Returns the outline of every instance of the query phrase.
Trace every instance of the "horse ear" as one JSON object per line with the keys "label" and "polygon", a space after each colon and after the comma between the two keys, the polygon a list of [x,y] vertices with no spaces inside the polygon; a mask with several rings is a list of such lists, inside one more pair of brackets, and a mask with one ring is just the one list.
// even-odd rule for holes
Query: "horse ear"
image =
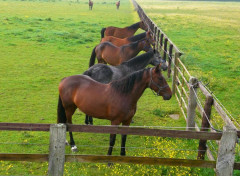
{"label": "horse ear", "polygon": [[160,64],[156,66],[155,70],[156,74],[157,72],[161,72],[161,62]]}

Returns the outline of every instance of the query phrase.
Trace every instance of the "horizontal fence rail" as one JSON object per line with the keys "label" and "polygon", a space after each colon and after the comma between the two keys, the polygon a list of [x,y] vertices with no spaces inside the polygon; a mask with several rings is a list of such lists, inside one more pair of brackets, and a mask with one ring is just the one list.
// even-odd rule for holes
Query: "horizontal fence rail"
{"label": "horizontal fence rail", "polygon": [[[57,153],[58,155],[54,154],[54,151],[50,151],[51,154],[16,154],[0,153],[0,160],[7,161],[19,161],[40,162],[44,162],[53,160],[52,157],[58,157],[54,159],[57,160],[60,155],[64,155],[62,162],[79,162],[102,163],[125,163],[138,164],[157,165],[176,166],[193,167],[216,168],[216,161],[197,160],[185,159],[166,158],[152,157],[144,157],[122,156],[112,156],[90,155],[69,155],[65,154],[65,148],[63,145],[63,154]],[[77,125],[68,125],[68,130],[73,132],[96,133],[124,134],[140,135],[149,136],[171,137],[176,138],[197,139],[214,140],[222,140],[222,133],[199,131],[201,132],[193,131],[170,130],[154,129],[150,129],[135,127],[111,126],[99,126]],[[62,140],[61,145],[66,140],[64,138],[58,139],[61,135],[67,132],[65,125],[61,124],[37,124],[9,123],[0,123],[0,130],[21,131],[52,131],[51,134],[50,139],[53,139],[54,143],[50,142],[52,146],[58,146],[59,146],[58,142]],[[240,163],[234,163],[233,169],[240,169]],[[59,128],[57,131],[58,135],[52,133],[55,128]],[[52,168],[55,168],[54,162]],[[55,150],[55,147],[51,150]]]}
{"label": "horizontal fence rail", "polygon": [[[93,163],[110,163],[108,162],[117,163],[127,163],[138,164],[157,165],[178,166],[193,167],[214,168],[216,168],[216,162],[214,161],[192,160],[188,159],[161,158],[145,157],[119,156],[112,156],[90,155],[72,155],[66,154],[65,157],[65,162],[72,162]],[[1,154],[0,152],[0,160],[11,161],[19,161],[38,162],[47,162],[49,158],[49,154]],[[239,170],[240,168],[240,163],[235,163],[234,168],[235,169]]]}
{"label": "horizontal fence rail", "polygon": [[[93,125],[95,126],[85,125],[76,125],[68,124],[67,127],[67,131],[76,132],[97,133],[105,133],[120,134],[133,135],[152,136],[165,137],[180,138],[191,139],[220,140],[223,133],[219,132],[194,131],[176,130],[156,129],[144,128],[144,126],[141,128],[137,127],[111,126],[101,126]],[[17,131],[49,131],[50,129],[50,124],[27,123],[26,123],[0,123],[0,130]],[[238,137],[240,137],[240,131],[237,131]]]}

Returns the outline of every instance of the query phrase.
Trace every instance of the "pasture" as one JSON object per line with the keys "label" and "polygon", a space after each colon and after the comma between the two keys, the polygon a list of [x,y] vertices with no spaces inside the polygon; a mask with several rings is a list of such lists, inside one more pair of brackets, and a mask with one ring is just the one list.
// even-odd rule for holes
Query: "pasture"
{"label": "pasture", "polygon": [[179,48],[184,54],[181,58],[192,75],[195,76],[204,82],[230,112],[234,118],[240,120],[240,110],[238,106],[240,103],[240,89],[239,91],[240,83],[240,59],[239,54],[240,42],[240,22],[240,2],[214,1],[176,1],[138,0],[138,2],[149,16],[168,36]]}
{"label": "pasture", "polygon": [[[16,1],[0,1],[0,46],[0,75],[0,101],[1,111],[0,122],[51,123],[56,123],[56,118],[58,94],[58,84],[63,77],[83,73],[88,67],[88,63],[92,49],[100,42],[100,29],[110,25],[122,27],[127,26],[139,21],[137,14],[133,10],[132,4],[127,0],[121,1],[120,9],[116,10],[115,1],[98,0],[93,6],[93,10],[89,11],[87,1],[74,2]],[[115,164],[112,168],[108,168],[106,164],[76,163],[65,163],[65,175],[178,175],[213,175],[214,170],[208,169],[155,166],[126,165]],[[128,156],[146,156],[195,159],[198,140],[188,140],[132,136],[128,136],[126,147]],[[170,101],[165,101],[160,97],[155,97],[148,88],[139,101],[137,109],[132,126],[148,126],[185,127],[185,120],[180,116],[180,120],[175,120],[169,117],[170,114],[181,114],[176,101],[173,97]],[[49,133],[39,132],[9,132],[1,131],[0,148],[1,153],[48,153]],[[82,134],[74,134],[76,144],[79,149],[78,154],[97,154],[106,155],[109,141],[109,135],[91,134]],[[9,162],[0,161],[0,175],[47,175],[47,163]],[[164,25],[160,25],[170,38],[185,52],[192,55],[196,52],[185,51],[181,46],[188,48],[189,47],[181,45],[176,34],[169,29],[173,29],[166,20]],[[73,124],[84,124],[84,114],[77,111],[73,118]],[[117,134],[117,139],[113,155],[119,155],[120,138]],[[109,121],[93,119],[95,125],[109,125]],[[202,70],[202,78],[210,78]],[[71,153],[70,147],[66,147],[66,153]],[[191,61],[187,61],[187,55],[183,60],[190,65]],[[207,69],[208,59],[203,68]],[[159,19],[152,18],[156,23]],[[229,68],[224,71],[230,73]],[[238,69],[235,74],[240,74]],[[236,68],[238,63],[234,61]],[[238,54],[230,53],[234,56]],[[139,29],[138,33],[143,32]]]}

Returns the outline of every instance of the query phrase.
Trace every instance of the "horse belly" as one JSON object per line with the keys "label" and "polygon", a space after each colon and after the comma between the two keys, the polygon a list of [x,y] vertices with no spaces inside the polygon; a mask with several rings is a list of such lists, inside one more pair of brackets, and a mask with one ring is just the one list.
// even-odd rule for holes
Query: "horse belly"
{"label": "horse belly", "polygon": [[107,108],[106,103],[107,105],[107,100],[103,94],[102,97],[100,93],[100,96],[98,93],[102,91],[92,91],[88,89],[87,90],[79,92],[78,93],[78,94],[74,100],[74,102],[79,109],[80,110],[86,114],[87,114],[94,117],[101,118],[105,118],[108,116],[107,112]]}

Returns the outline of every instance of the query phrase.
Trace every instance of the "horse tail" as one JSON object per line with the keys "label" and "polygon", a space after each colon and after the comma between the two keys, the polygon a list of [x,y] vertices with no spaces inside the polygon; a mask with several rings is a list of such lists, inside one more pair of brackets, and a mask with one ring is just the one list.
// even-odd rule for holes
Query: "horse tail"
{"label": "horse tail", "polygon": [[107,28],[102,28],[101,33],[101,38],[104,38],[104,33],[106,29]]}
{"label": "horse tail", "polygon": [[67,121],[67,119],[64,107],[63,106],[62,101],[60,95],[59,96],[58,104],[57,115],[57,123],[66,123]]}
{"label": "horse tail", "polygon": [[96,54],[95,50],[96,48],[95,46],[93,50],[92,51],[92,52],[89,63],[89,67],[93,66],[95,62]]}

